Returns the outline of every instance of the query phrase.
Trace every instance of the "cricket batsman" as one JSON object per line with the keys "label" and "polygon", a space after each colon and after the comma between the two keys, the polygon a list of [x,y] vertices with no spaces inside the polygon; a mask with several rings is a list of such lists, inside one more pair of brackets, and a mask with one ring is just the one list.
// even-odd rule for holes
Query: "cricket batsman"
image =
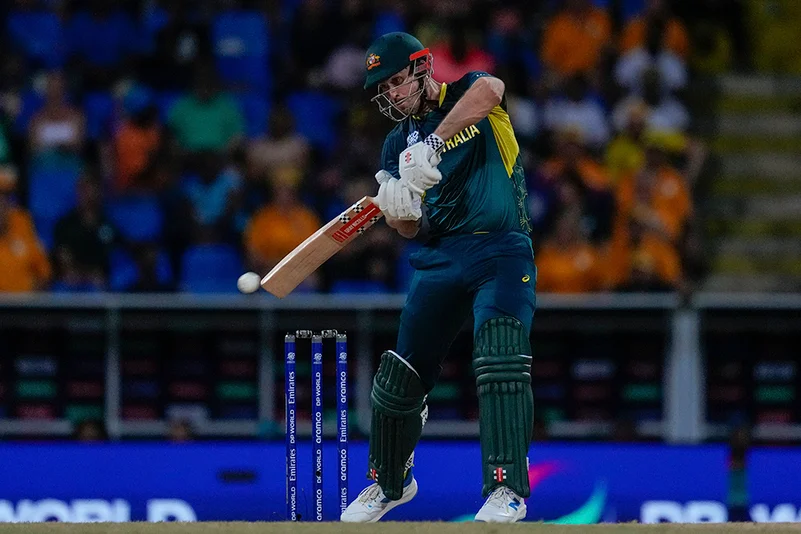
{"label": "cricket batsman", "polygon": [[484,504],[475,517],[478,522],[517,522],[526,516],[525,498],[529,496],[527,457],[533,422],[533,400],[530,382],[531,350],[529,337],[535,306],[535,269],[526,202],[526,191],[517,142],[507,113],[504,82],[484,72],[471,72],[452,84],[438,83],[433,78],[433,56],[414,36],[396,31],[379,37],[367,50],[365,89],[377,91],[373,99],[382,113],[398,123],[384,142],[377,200],[389,224],[405,237],[424,239],[424,246],[410,259],[415,271],[401,317],[396,349],[383,352],[373,383],[368,475],[373,481],[342,514],[342,522],[375,522],[396,506],[411,501],[418,489],[412,472],[413,454],[427,416],[426,395],[433,389],[450,346],[471,311],[474,317],[474,348],[473,363],[479,400]]}

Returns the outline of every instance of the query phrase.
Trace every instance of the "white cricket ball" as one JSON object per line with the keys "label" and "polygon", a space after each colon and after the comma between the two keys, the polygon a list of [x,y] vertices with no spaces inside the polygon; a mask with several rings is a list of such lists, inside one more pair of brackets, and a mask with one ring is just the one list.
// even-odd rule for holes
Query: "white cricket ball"
{"label": "white cricket ball", "polygon": [[247,272],[240,276],[237,282],[237,286],[240,292],[249,294],[254,292],[258,290],[260,286],[261,281],[261,277],[257,273],[253,272]]}

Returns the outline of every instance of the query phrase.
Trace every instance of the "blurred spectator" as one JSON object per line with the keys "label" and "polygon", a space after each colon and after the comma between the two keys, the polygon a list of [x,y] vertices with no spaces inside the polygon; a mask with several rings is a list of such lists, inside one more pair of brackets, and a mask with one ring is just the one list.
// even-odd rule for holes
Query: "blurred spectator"
{"label": "blurred spectator", "polygon": [[0,274],[0,292],[24,292],[44,289],[51,276],[51,267],[27,210],[16,205],[12,198],[16,187],[17,178],[16,171],[8,167],[2,167],[0,171]]}
{"label": "blurred spectator", "polygon": [[28,88],[28,74],[25,63],[24,58],[16,54],[7,54],[0,57],[0,111],[0,116],[7,132],[9,142],[13,144],[18,139],[13,139],[24,134],[33,111],[29,109],[30,104],[26,105],[26,96],[39,102],[41,98],[38,94]]}
{"label": "blurred spectator", "polygon": [[53,71],[48,74],[46,79],[45,98],[43,106],[32,118],[29,128],[29,139],[30,149],[34,154],[58,151],[76,155],[81,154],[85,141],[85,129],[86,119],[82,110],[71,105],[68,98],[65,78],[61,72]]}
{"label": "blurred spectator", "polygon": [[577,207],[583,215],[584,230],[593,242],[600,243],[606,240],[610,235],[614,210],[614,198],[611,191],[609,178],[604,167],[588,154],[583,145],[581,136],[575,129],[557,133],[555,155],[544,163],[541,170],[544,182],[553,192],[552,207],[548,210],[552,215],[570,207]]}
{"label": "blurred spectator", "polygon": [[194,224],[192,241],[196,243],[206,243],[227,242],[235,227],[235,218],[241,202],[240,196],[242,184],[242,179],[235,167],[227,165],[222,153],[205,152],[195,156],[194,169],[184,178],[183,189],[190,211],[190,217]]}
{"label": "blurred spectator", "polygon": [[593,6],[591,0],[564,0],[564,6],[560,12],[546,23],[543,39],[542,56],[545,66],[559,77],[565,77],[578,73],[591,74],[600,61],[602,53],[611,40],[611,20],[605,10]]}
{"label": "blurred spectator", "polygon": [[220,91],[213,71],[204,66],[196,71],[191,94],[182,97],[174,105],[169,114],[169,124],[179,146],[183,151],[191,153],[206,151],[227,152],[236,147],[240,142],[244,133],[244,120],[236,103],[227,93]]}
{"label": "blurred spectator", "polygon": [[119,243],[120,238],[115,228],[105,215],[102,202],[101,185],[98,179],[90,174],[84,174],[77,183],[77,207],[71,212],[58,221],[55,228],[54,253],[56,268],[55,288],[60,290],[81,291],[101,290],[106,288],[109,272],[109,259],[112,248]]}
{"label": "blurred spectator", "polygon": [[[287,170],[277,174],[272,183],[272,198],[270,202],[255,213],[249,222],[244,234],[244,243],[251,269],[257,272],[266,273],[305,239],[321,227],[321,223],[317,215],[300,200],[297,190],[299,178],[296,173]],[[313,287],[318,283],[314,276],[306,280]]]}
{"label": "blurred spectator", "polygon": [[74,438],[76,441],[88,443],[97,443],[106,441],[108,437],[103,421],[92,419],[87,419],[76,424],[74,430]]}
{"label": "blurred spectator", "polygon": [[564,85],[563,95],[552,97],[546,102],[544,110],[544,124],[550,131],[561,131],[569,128],[578,132],[585,143],[593,149],[600,149],[609,139],[609,129],[603,107],[591,96],[585,76],[580,73],[567,79]]}
{"label": "blurred spectator", "polygon": [[537,287],[539,291],[559,293],[582,293],[598,291],[602,289],[605,278],[602,271],[602,262],[598,252],[581,232],[581,211],[574,207],[562,212],[557,219],[553,232],[539,250],[537,254]]}
{"label": "blurred spectator", "polygon": [[[692,212],[692,205],[689,192],[682,176],[668,164],[666,150],[658,138],[646,139],[645,166],[631,178],[625,180],[619,185],[617,203],[618,213],[611,248],[611,275],[614,285],[623,285],[629,280],[636,259],[641,267],[647,264],[652,265],[652,271],[664,282],[675,286],[683,282],[679,245],[688,220]],[[644,261],[636,255],[640,253],[646,253],[651,259]]]}
{"label": "blurred spectator", "polygon": [[159,90],[177,91],[186,89],[192,77],[194,65],[202,61],[209,61],[212,56],[210,32],[207,22],[194,10],[190,9],[190,2],[186,0],[160,2],[162,6],[154,6],[149,18],[152,22],[151,48],[152,52],[142,64],[143,81],[149,86]]}
{"label": "blurred spectator", "polygon": [[124,289],[135,293],[164,292],[173,290],[172,271],[168,257],[162,253],[156,245],[151,243],[141,243],[132,247],[134,270],[132,278],[132,284]]}
{"label": "blurred spectator", "polygon": [[456,19],[450,22],[446,39],[442,42],[433,46],[431,52],[434,58],[435,69],[434,74],[435,79],[440,82],[449,83],[456,81],[468,72],[475,71],[482,71],[493,73],[495,65],[494,60],[491,55],[481,48],[475,43],[468,26],[465,20]]}
{"label": "blurred spectator", "polygon": [[258,182],[268,183],[277,170],[285,168],[290,168],[304,175],[310,162],[310,148],[307,140],[296,132],[293,117],[289,110],[283,106],[279,106],[274,111],[269,120],[268,134],[264,137],[255,139],[249,142],[247,148],[247,173],[249,178]]}
{"label": "blurred spectator", "polygon": [[194,441],[195,434],[191,423],[188,420],[180,419],[170,421],[168,433],[168,440],[174,443],[185,443]]}
{"label": "blurred spectator", "polygon": [[686,161],[682,171],[686,183],[692,187],[696,182],[703,168],[707,155],[707,149],[703,142],[683,132],[682,124],[686,126],[689,121],[689,117],[677,100],[660,97],[654,99],[661,103],[655,108],[649,108],[645,101],[636,97],[625,100],[615,111],[615,119],[619,120],[627,114],[627,119],[625,127],[608,146],[606,157],[606,165],[615,184],[641,167],[644,161],[644,137],[659,141],[671,155],[679,156]]}
{"label": "blurred spectator", "polygon": [[646,139],[646,150],[645,167],[635,175],[634,180],[623,181],[619,190],[619,209],[621,214],[625,214],[629,209],[632,216],[638,219],[645,227],[666,239],[675,242],[682,232],[692,209],[691,198],[683,178],[669,163],[665,147],[660,138]]}
{"label": "blurred spectator", "polygon": [[625,53],[619,60],[615,69],[615,78],[617,83],[628,91],[638,94],[643,94],[644,90],[645,73],[653,69],[658,73],[659,87],[662,92],[666,94],[682,89],[686,86],[688,77],[687,71],[684,61],[678,56],[664,47],[663,40],[665,29],[663,21],[657,19],[650,22],[646,30],[645,40],[644,44]]}
{"label": "blurred spectator", "polygon": [[364,80],[364,70],[363,63],[366,49],[369,44],[369,37],[362,32],[355,28],[353,32],[345,36],[345,41],[330,54],[324,68],[326,81],[329,86],[338,90],[357,90],[362,87]]}
{"label": "blurred spectator", "polygon": [[74,14],[67,26],[68,47],[70,54],[84,70],[84,82],[89,89],[108,89],[123,70],[127,63],[142,50],[143,37],[132,17],[120,8],[118,0],[88,0],[88,9],[81,10]]}
{"label": "blurred spectator", "polygon": [[[289,55],[285,59],[284,67],[291,82],[290,86],[294,88],[301,84],[318,85],[324,76],[322,70],[328,58],[328,51],[335,49],[342,40],[344,23],[341,19],[336,8],[324,0],[299,0],[299,5],[293,16],[289,31]],[[360,64],[364,62],[362,57]]]}
{"label": "blurred spectator", "polygon": [[158,109],[153,105],[152,95],[147,89],[136,86],[128,91],[124,98],[125,117],[114,135],[114,150],[116,161],[113,183],[116,193],[124,193],[130,190],[153,189],[157,184],[155,168],[160,151],[162,139],[162,131],[158,116]]}
{"label": "blurred spectator", "polygon": [[622,33],[620,49],[623,54],[638,48],[645,46],[649,29],[653,25],[659,25],[664,26],[663,39],[663,47],[684,60],[688,59],[690,48],[690,42],[688,33],[682,21],[671,14],[668,0],[647,0],[645,10],[642,14],[631,19],[626,25]]}
{"label": "blurred spectator", "polygon": [[687,130],[690,122],[689,114],[683,104],[676,98],[662,91],[660,85],[660,77],[656,69],[645,70],[642,76],[642,96],[631,95],[620,101],[613,112],[612,121],[616,131],[623,131],[626,127],[632,109],[639,108],[645,105],[646,111],[644,120],[647,129],[664,132],[683,132]]}
{"label": "blurred spectator", "polygon": [[626,108],[622,108],[617,112],[626,114],[624,126],[607,147],[606,154],[606,165],[613,184],[617,184],[624,178],[628,177],[638,170],[643,166],[645,156],[643,142],[643,136],[645,129],[645,123],[648,116],[648,109],[644,102],[632,101]]}
{"label": "blurred spectator", "polygon": [[525,89],[521,94],[528,93],[528,87],[536,84],[542,69],[540,60],[536,53],[535,40],[532,29],[527,27],[521,9],[511,6],[499,7],[493,11],[486,43],[486,47],[498,66],[504,66],[508,71],[508,76],[502,76],[507,85],[516,82]]}

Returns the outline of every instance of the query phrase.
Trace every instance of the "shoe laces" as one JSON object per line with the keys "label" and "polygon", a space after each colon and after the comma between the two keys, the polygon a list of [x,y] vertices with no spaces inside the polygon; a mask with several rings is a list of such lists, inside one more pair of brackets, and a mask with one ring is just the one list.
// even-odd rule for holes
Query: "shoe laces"
{"label": "shoe laces", "polygon": [[362,490],[359,496],[359,501],[365,503],[369,501],[374,500],[380,501],[381,499],[382,492],[379,484],[375,483]]}
{"label": "shoe laces", "polygon": [[500,486],[490,495],[487,502],[504,506],[508,503],[516,500],[519,501],[521,500],[515,492],[506,486]]}

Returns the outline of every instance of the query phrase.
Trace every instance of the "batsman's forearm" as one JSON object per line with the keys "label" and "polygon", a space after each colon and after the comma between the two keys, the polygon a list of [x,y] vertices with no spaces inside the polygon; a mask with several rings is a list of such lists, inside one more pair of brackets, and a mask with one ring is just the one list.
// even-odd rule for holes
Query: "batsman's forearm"
{"label": "batsman's forearm", "polygon": [[477,123],[489,115],[493,108],[501,102],[504,90],[504,83],[496,78],[486,77],[477,79],[459,100],[433,133],[443,140],[447,140],[466,128]]}

